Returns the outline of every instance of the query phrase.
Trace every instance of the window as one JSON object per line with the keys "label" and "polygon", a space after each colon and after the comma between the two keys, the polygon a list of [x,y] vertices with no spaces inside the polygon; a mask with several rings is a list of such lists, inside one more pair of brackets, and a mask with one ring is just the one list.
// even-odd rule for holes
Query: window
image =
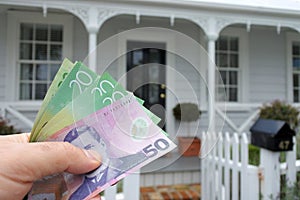
{"label": "window", "polygon": [[8,84],[6,99],[9,100],[42,100],[46,94],[47,90],[60,66],[62,61],[66,57],[72,60],[72,50],[73,36],[72,38],[73,16],[66,14],[60,14],[48,13],[46,18],[39,12],[32,11],[28,12],[22,11],[8,11],[7,24],[8,24],[7,35],[7,47],[8,51],[7,58],[7,86]]}
{"label": "window", "polygon": [[293,77],[293,101],[296,102],[300,102],[300,42],[293,42],[292,47],[292,59]]}
{"label": "window", "polygon": [[220,94],[217,95],[217,100],[222,101],[226,100],[232,102],[237,102],[239,99],[239,92],[238,88],[239,80],[239,68],[240,70],[239,61],[239,38],[231,36],[220,36],[216,43],[216,64],[220,73],[224,85],[221,83],[217,83],[217,91],[224,91],[225,86],[226,99]]}
{"label": "window", "polygon": [[20,23],[19,52],[19,61],[18,61],[20,69],[20,80],[19,84],[20,92],[19,96],[21,100],[39,100],[43,99],[46,93],[47,89],[50,85],[59,67],[62,60],[63,38],[63,25],[42,24],[24,23]]}

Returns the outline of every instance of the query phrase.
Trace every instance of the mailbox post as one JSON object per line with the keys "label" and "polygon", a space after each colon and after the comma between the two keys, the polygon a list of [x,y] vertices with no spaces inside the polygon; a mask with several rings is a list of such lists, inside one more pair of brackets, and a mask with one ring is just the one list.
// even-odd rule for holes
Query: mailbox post
{"label": "mailbox post", "polygon": [[256,146],[261,147],[260,152],[260,167],[262,175],[261,182],[261,188],[263,199],[276,199],[280,192],[280,159],[279,161],[281,151],[289,151],[293,150],[293,138],[295,135],[295,131],[291,129],[289,125],[283,121],[278,120],[258,119],[250,129],[251,135],[251,144]]}

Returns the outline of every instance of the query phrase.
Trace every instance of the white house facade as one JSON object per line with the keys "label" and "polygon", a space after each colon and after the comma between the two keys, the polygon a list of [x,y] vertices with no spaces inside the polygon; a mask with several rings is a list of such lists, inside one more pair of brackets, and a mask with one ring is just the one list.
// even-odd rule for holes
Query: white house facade
{"label": "white house facade", "polygon": [[[190,124],[199,137],[202,131],[213,131],[248,132],[251,125],[258,115],[258,108],[264,103],[281,100],[298,105],[300,98],[300,2],[291,0],[284,3],[259,1],[252,5],[247,1],[241,2],[176,0],[154,1],[143,0],[139,1],[116,0],[110,1],[101,0],[75,1],[8,0],[0,2],[0,115],[9,119],[15,128],[29,132],[43,97],[63,59],[67,57],[72,61],[85,61],[90,68],[100,74],[107,70],[129,90],[134,78],[126,75],[129,70],[128,65],[145,55],[152,56],[155,62],[159,60],[161,65],[168,66],[164,70],[151,68],[148,75],[142,79],[159,74],[159,90],[154,90],[146,95],[150,100],[155,94],[164,110],[165,128],[171,134],[187,135],[185,131],[178,133],[178,125],[173,116],[172,111],[177,102],[193,102],[198,104],[202,113],[199,122]],[[189,175],[194,182],[200,181],[200,173],[197,166]],[[150,50],[136,51],[139,47],[146,47]],[[160,49],[164,51],[152,51],[151,48]],[[143,185],[153,184],[144,180]],[[218,80],[220,76],[223,81],[222,85]],[[165,172],[172,176],[175,172]]]}

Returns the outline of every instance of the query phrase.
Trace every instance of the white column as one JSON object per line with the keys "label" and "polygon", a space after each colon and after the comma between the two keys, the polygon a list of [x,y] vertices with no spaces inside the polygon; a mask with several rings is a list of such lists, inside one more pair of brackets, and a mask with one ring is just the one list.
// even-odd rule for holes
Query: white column
{"label": "white column", "polygon": [[116,199],[117,191],[117,184],[114,185],[109,187],[105,190],[104,194],[105,200],[112,200]]}
{"label": "white column", "polygon": [[97,57],[97,53],[96,49],[97,45],[97,35],[98,31],[100,28],[98,21],[99,10],[95,7],[90,7],[88,13],[88,19],[87,28],[89,35],[89,47],[88,45],[89,50],[88,55],[89,53],[88,62],[89,68],[94,71],[96,71]]}
{"label": "white column", "polygon": [[133,200],[139,200],[140,198],[140,172],[139,170],[135,172],[131,174],[124,178],[123,186],[124,194],[124,199]]}
{"label": "white column", "polygon": [[216,127],[215,120],[215,41],[217,38],[217,36],[215,35],[208,35],[208,53],[209,57],[208,64],[208,105],[209,127],[209,132],[215,132],[215,125]]}
{"label": "white column", "polygon": [[94,28],[90,28],[88,29],[89,35],[89,44],[88,49],[89,47],[88,58],[88,65],[90,69],[96,72],[97,60],[97,35],[98,29]]}
{"label": "white column", "polygon": [[263,176],[261,184],[261,190],[263,197],[264,200],[271,199],[277,199],[280,192],[280,164],[279,160],[280,154],[279,152],[274,152],[261,148],[260,151],[260,166],[263,172]]}

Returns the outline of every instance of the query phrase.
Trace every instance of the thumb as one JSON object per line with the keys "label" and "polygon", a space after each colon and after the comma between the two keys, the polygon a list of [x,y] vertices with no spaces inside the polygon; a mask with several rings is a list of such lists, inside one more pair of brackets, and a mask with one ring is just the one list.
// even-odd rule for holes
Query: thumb
{"label": "thumb", "polygon": [[43,142],[39,143],[35,143],[15,144],[13,148],[9,148],[8,154],[12,156],[5,158],[12,162],[10,166],[8,163],[9,168],[8,170],[12,176],[13,180],[19,180],[23,182],[32,182],[45,176],[66,171],[75,174],[80,174],[88,172],[96,168],[100,165],[100,156],[94,151],[87,151],[76,147],[69,143],[63,142]]}

